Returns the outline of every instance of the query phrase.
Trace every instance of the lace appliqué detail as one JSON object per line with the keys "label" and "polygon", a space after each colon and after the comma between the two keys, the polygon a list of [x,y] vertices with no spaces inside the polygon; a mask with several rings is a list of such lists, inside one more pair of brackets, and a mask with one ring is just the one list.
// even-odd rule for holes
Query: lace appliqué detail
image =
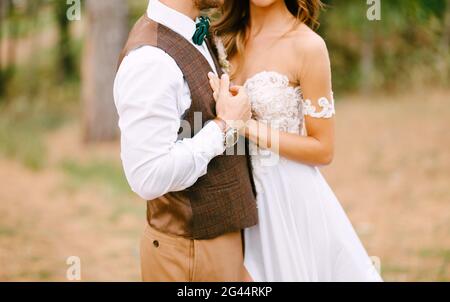
{"label": "lace appliqu\u00e9 detail", "polygon": [[263,123],[268,124],[271,128],[282,131],[299,134],[303,124],[303,116],[301,110],[301,92],[299,87],[293,87],[289,86],[289,78],[276,72],[269,72],[265,71],[259,73],[248,79],[244,86],[245,86],[252,105],[253,118]]}
{"label": "lace appliqu\u00e9 detail", "polygon": [[[252,107],[253,119],[257,120],[273,129],[294,134],[303,135],[305,123],[304,116],[311,116],[319,118],[330,118],[335,114],[334,101],[330,102],[327,98],[323,98],[318,101],[318,105],[322,108],[322,112],[317,112],[316,108],[309,99],[304,102],[302,92],[300,87],[292,87],[287,76],[277,72],[271,71],[264,71],[256,74],[245,82],[244,86],[248,94]],[[255,174],[265,173],[266,169],[276,165],[285,159],[274,152],[263,149],[252,143],[250,145],[250,153]],[[257,177],[255,180],[257,186]]]}
{"label": "lace appliqu\u00e9 detail", "polygon": [[322,108],[323,109],[319,112],[318,113],[316,106],[312,105],[312,101],[308,99],[303,101],[303,112],[305,116],[309,116],[315,118],[323,119],[327,119],[331,118],[336,114],[334,102],[334,98],[332,97],[331,101],[324,97],[323,97],[318,100],[318,106]]}

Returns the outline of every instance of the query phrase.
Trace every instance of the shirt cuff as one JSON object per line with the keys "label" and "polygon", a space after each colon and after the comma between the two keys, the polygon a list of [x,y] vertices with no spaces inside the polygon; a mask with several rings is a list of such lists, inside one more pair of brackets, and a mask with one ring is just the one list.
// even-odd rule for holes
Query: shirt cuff
{"label": "shirt cuff", "polygon": [[196,153],[200,153],[205,155],[210,160],[217,156],[221,155],[225,152],[224,141],[224,135],[222,131],[218,125],[215,122],[211,121],[206,124],[204,128],[197,133],[190,141],[189,145],[192,150]]}

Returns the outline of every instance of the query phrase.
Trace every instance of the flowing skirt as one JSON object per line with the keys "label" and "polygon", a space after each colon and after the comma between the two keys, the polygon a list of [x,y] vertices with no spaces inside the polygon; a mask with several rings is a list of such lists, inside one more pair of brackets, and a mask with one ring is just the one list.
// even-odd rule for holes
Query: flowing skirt
{"label": "flowing skirt", "polygon": [[245,230],[245,265],[255,282],[353,282],[382,281],[371,260],[364,248],[339,202],[321,174],[318,168],[301,164],[281,158],[277,165],[263,166],[254,160],[254,176],[258,197],[259,225]]}

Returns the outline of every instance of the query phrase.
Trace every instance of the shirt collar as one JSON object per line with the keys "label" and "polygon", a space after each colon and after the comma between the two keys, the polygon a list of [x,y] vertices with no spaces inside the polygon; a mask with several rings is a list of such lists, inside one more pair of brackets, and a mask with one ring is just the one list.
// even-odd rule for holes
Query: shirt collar
{"label": "shirt collar", "polygon": [[147,14],[150,19],[167,27],[176,32],[182,36],[190,42],[196,30],[196,24],[194,20],[183,14],[165,5],[158,0],[150,0],[148,5]]}

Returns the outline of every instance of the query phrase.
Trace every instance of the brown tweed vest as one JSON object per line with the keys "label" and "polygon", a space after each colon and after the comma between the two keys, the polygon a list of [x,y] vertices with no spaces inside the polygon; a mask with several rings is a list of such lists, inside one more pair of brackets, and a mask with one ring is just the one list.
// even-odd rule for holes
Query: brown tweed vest
{"label": "brown tweed vest", "polygon": [[[237,231],[257,224],[257,212],[254,188],[249,160],[248,156],[231,155],[227,156],[223,155],[213,159],[208,166],[208,173],[197,181],[192,187],[180,192],[172,192],[147,203],[147,219],[150,226],[165,233],[195,239],[211,239],[227,233]],[[207,60],[192,44],[183,37],[165,26],[157,23],[145,16],[136,23],[132,30],[120,58],[119,64],[130,51],[145,45],[158,47],[173,58],[182,72],[191,92],[192,104],[184,118],[191,127],[191,135],[195,135],[197,131],[194,126],[194,116],[201,112],[202,124],[215,118],[215,104],[207,75],[212,70]],[[217,71],[221,74],[221,69],[213,52],[211,52],[214,59]]]}

